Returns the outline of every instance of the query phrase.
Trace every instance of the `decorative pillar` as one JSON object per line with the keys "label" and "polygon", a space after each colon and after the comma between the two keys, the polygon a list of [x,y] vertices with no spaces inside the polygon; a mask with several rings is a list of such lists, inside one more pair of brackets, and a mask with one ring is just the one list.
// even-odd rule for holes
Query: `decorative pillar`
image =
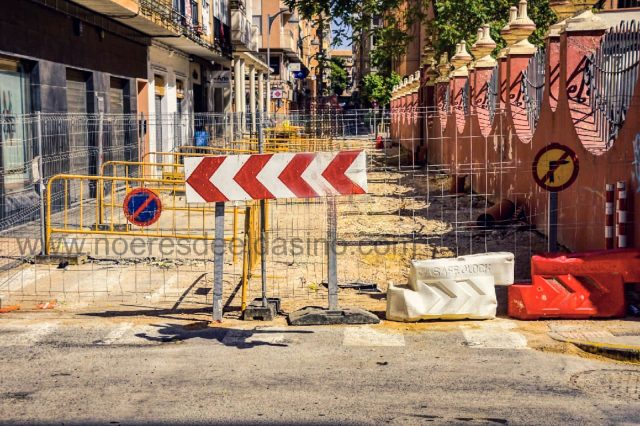
{"label": "decorative pillar", "polygon": [[467,50],[465,41],[463,39],[457,46],[456,54],[452,57],[451,62],[455,69],[451,74],[452,80],[452,91],[457,130],[463,133],[466,122],[466,114],[465,107],[469,103],[468,93],[465,93],[466,87],[469,77],[469,71],[467,66],[473,59],[471,55]]}
{"label": "decorative pillar", "polygon": [[560,59],[560,82],[559,93],[567,98],[572,121],[580,139],[585,147],[593,152],[604,151],[608,140],[603,140],[599,133],[595,115],[591,107],[590,93],[588,86],[584,80],[586,63],[585,58],[589,56],[600,47],[601,40],[608,28],[607,24],[589,9],[572,18],[568,19],[560,38],[561,50],[565,56]]}
{"label": "decorative pillar", "polygon": [[499,103],[498,107],[501,111],[504,109],[509,100],[508,89],[509,85],[508,80],[507,54],[510,46],[512,46],[518,39],[511,29],[511,24],[518,18],[518,7],[512,6],[509,12],[509,19],[506,25],[501,30],[501,35],[507,45],[505,48],[501,49],[497,56],[499,67]]}
{"label": "decorative pillar", "polygon": [[558,104],[560,79],[560,36],[566,21],[562,21],[551,26],[546,36],[546,55],[545,88],[549,98],[549,103],[551,110],[555,112]]}
{"label": "decorative pillar", "polygon": [[593,8],[598,2],[598,0],[550,0],[549,4],[551,8],[561,21],[562,20],[569,18],[582,11]]}
{"label": "decorative pillar", "polygon": [[451,65],[448,60],[448,56],[445,52],[440,58],[438,69],[439,76],[436,80],[435,101],[438,110],[438,114],[441,128],[439,137],[443,136],[446,125],[448,119],[450,103],[450,96],[449,83],[450,85],[449,74],[451,69]]}
{"label": "decorative pillar", "polygon": [[241,97],[242,92],[240,60],[236,57],[234,60],[234,74],[233,78],[234,86],[234,113],[230,117],[230,126],[232,130],[232,139],[238,137],[236,132],[240,133],[241,120],[240,122],[242,104]]}
{"label": "decorative pillar", "polygon": [[265,98],[266,92],[265,94],[264,79],[264,73],[259,71],[258,76],[258,110],[262,115],[265,111]]}
{"label": "decorative pillar", "polygon": [[269,115],[271,111],[271,81],[270,77],[272,70],[270,66],[270,62],[269,58],[267,58],[267,62],[269,65],[268,71],[267,69],[268,77],[266,83],[266,111],[267,115]]}
{"label": "decorative pillar", "polygon": [[497,64],[496,60],[491,56],[491,52],[496,48],[496,42],[491,38],[489,25],[483,25],[479,30],[479,38],[473,47],[472,52],[477,59],[475,62],[473,80],[471,83],[473,87],[471,98],[471,104],[473,112],[477,117],[481,133],[485,137],[489,136],[492,126],[490,108],[495,108],[497,105],[490,105],[491,102],[496,100],[489,96],[490,83]]}
{"label": "decorative pillar", "polygon": [[520,140],[524,143],[529,143],[533,135],[533,129],[530,128],[527,117],[527,109],[521,87],[523,73],[527,68],[531,59],[536,52],[536,47],[529,42],[528,38],[536,29],[535,23],[528,17],[526,0],[520,0],[518,7],[518,11],[517,18],[510,23],[510,34],[517,41],[512,45],[508,49],[507,55],[508,59],[507,71],[508,77],[508,97],[509,101],[508,106],[516,132]]}
{"label": "decorative pillar", "polygon": [[240,58],[236,58],[234,61],[234,110],[237,115],[241,112],[242,106],[241,95],[242,91],[241,74]]}
{"label": "decorative pillar", "polygon": [[241,58],[240,63],[241,97],[241,129],[243,133],[247,130],[246,122],[246,114],[247,110],[246,105],[246,71],[245,60]]}
{"label": "decorative pillar", "polygon": [[254,135],[256,132],[256,83],[255,85],[256,73],[255,66],[250,64],[249,69],[249,91],[250,103],[251,125],[251,130]]}

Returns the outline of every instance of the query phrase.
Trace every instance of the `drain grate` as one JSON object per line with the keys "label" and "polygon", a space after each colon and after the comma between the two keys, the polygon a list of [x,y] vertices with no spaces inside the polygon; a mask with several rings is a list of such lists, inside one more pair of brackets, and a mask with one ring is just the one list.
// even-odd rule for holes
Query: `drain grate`
{"label": "drain grate", "polygon": [[589,393],[609,396],[614,398],[640,400],[640,370],[590,370],[572,375],[570,380],[573,385]]}

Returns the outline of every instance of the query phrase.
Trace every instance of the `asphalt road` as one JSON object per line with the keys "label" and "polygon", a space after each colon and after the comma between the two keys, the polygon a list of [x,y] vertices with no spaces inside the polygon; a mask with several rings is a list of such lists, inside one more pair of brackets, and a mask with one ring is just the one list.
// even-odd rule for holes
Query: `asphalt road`
{"label": "asphalt road", "polygon": [[530,336],[517,330],[510,321],[467,322],[407,329],[391,325],[369,326],[292,328],[281,326],[240,330],[227,323],[210,328],[206,323],[188,323],[168,318],[141,321],[133,318],[101,319],[10,316],[0,318],[0,423],[11,424],[236,424],[259,423],[294,424],[563,424],[640,424],[640,366],[605,360],[542,351],[528,347]]}

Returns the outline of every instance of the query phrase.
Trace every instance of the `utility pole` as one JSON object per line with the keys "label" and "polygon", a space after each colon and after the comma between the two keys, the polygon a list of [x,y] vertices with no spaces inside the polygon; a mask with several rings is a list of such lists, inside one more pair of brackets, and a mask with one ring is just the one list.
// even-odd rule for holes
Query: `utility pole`
{"label": "utility pole", "polygon": [[324,48],[324,18],[322,13],[323,12],[319,13],[318,32],[320,46],[318,70],[319,70],[318,82],[317,86],[318,92],[318,96],[321,100],[324,95],[324,86],[323,82],[324,72],[324,61],[325,57]]}

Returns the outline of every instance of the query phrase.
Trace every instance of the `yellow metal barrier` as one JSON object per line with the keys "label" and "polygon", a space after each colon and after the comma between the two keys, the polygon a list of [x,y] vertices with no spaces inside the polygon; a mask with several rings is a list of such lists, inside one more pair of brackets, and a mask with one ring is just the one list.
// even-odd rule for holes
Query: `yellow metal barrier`
{"label": "yellow metal barrier", "polygon": [[241,301],[241,308],[243,312],[246,308],[247,304],[248,290],[249,283],[252,276],[252,272],[254,268],[258,263],[260,259],[260,237],[259,204],[253,202],[251,206],[246,207],[245,214],[244,243],[243,252],[243,266],[241,284],[242,282]]}
{"label": "yellow metal barrier", "polygon": [[[171,180],[150,178],[68,175],[56,175],[50,179],[47,185],[47,204],[45,250],[48,255],[51,250],[51,236],[55,234],[76,235],[92,235],[184,239],[212,241],[214,237],[215,210],[212,206],[187,204],[183,196],[179,196],[175,193],[168,195],[157,192],[154,187],[178,183]],[[162,212],[159,220],[148,227],[142,227],[129,223],[123,210],[124,198],[133,187],[141,187],[150,189],[159,195],[162,205]],[[225,237],[225,241],[231,241],[237,244],[237,226],[233,226],[232,236]],[[228,211],[235,211],[234,219],[237,223],[237,207]]]}
{"label": "yellow metal barrier", "polygon": [[251,153],[257,152],[257,142],[255,148],[252,148],[248,142],[249,147],[245,148],[223,147],[225,146],[220,147],[208,146],[204,147],[194,146],[181,146],[177,148],[179,153],[198,154],[199,156],[206,155],[238,154]]}
{"label": "yellow metal barrier", "polygon": [[[266,136],[264,142],[264,147],[263,151],[267,153],[288,152],[308,152],[332,150],[335,146],[331,139],[294,135],[288,136]],[[246,154],[258,152],[258,142],[257,138],[249,138],[251,139],[240,140],[232,142],[225,146],[216,147],[212,146],[203,147],[191,146],[184,146],[178,147],[177,154],[186,154],[198,156],[209,155]]]}
{"label": "yellow metal barrier", "polygon": [[[162,179],[171,180],[184,181],[184,177],[183,164],[179,163],[161,163],[138,161],[108,161],[101,164],[100,176],[125,177],[157,177],[157,173],[152,173],[149,169],[153,168],[161,170]],[[122,169],[122,174],[118,174],[118,169]]]}

